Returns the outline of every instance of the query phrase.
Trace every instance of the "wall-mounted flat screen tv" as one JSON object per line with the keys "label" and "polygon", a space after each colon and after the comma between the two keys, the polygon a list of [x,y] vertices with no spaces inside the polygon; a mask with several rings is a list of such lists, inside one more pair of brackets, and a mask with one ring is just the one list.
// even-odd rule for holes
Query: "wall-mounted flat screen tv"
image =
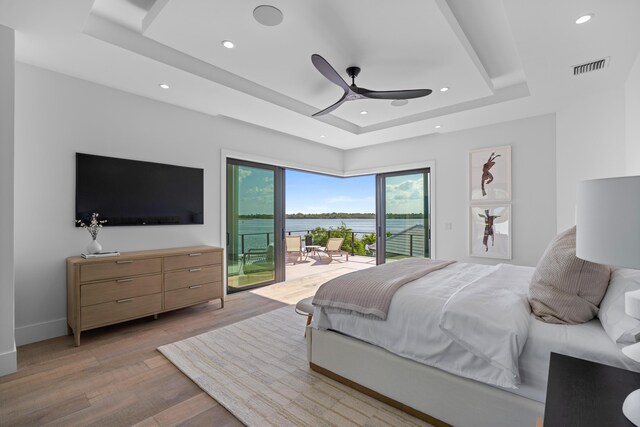
{"label": "wall-mounted flat screen tv", "polygon": [[204,170],[195,168],[116,158],[80,153],[76,153],[76,219],[88,221],[94,212],[99,213],[101,220],[107,220],[104,226],[145,225],[203,224],[204,219],[203,210]]}

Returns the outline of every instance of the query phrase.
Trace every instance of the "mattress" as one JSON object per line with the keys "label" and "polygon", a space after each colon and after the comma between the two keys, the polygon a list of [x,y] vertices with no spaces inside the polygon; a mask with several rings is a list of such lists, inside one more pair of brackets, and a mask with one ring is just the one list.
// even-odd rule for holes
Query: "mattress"
{"label": "mattress", "polygon": [[519,360],[519,367],[522,383],[518,389],[508,391],[544,403],[545,399],[549,366],[549,358],[551,352],[559,353],[633,371],[640,372],[640,364],[625,356],[620,349],[609,337],[605,332],[598,317],[586,323],[577,325],[561,325],[545,323],[536,319],[532,315],[528,339]]}
{"label": "mattress", "polygon": [[[438,325],[439,315],[433,315],[456,291],[466,284],[482,277],[494,270],[497,266],[463,263],[456,263],[405,285],[396,292],[390,306],[387,320],[383,321],[339,312],[325,312],[316,308],[312,326],[322,329],[330,329],[383,348],[397,355],[467,378],[490,384],[494,370],[486,361],[475,356],[443,334]],[[598,319],[581,325],[555,325],[543,323],[532,316],[528,338],[518,361],[521,383],[517,389],[501,388],[506,391],[544,403],[545,398],[550,351],[561,353],[640,372],[640,365],[623,355],[619,348],[607,336]],[[535,268],[522,268],[520,274],[531,276]]]}

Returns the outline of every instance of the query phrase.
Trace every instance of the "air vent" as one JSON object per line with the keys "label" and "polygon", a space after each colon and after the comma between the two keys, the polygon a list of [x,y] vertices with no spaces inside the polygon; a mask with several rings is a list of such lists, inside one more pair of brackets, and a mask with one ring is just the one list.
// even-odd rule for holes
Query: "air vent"
{"label": "air vent", "polygon": [[605,58],[578,65],[573,66],[573,75],[575,76],[584,74],[590,72],[600,70],[608,66],[610,61],[610,57]]}

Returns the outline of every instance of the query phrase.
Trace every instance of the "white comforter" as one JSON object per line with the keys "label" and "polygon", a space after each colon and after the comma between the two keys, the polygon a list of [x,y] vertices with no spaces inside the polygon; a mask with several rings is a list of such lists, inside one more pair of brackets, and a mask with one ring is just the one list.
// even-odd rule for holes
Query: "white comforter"
{"label": "white comforter", "polygon": [[332,329],[384,348],[396,354],[458,375],[501,387],[516,388],[520,382],[518,371],[518,358],[526,341],[529,327],[529,306],[526,302],[529,283],[533,269],[508,265],[489,266],[476,264],[456,263],[407,284],[400,288],[393,297],[386,322],[340,313],[325,313],[319,309],[315,309],[313,326],[323,329]]}

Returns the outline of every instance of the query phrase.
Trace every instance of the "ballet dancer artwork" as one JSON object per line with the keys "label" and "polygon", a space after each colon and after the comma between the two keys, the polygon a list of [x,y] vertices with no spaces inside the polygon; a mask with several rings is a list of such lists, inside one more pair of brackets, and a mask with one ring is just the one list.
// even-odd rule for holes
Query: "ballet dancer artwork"
{"label": "ballet dancer artwork", "polygon": [[511,204],[497,205],[486,205],[470,206],[470,256],[506,259],[511,259]]}
{"label": "ballet dancer artwork", "polygon": [[511,200],[511,146],[504,146],[502,147],[492,147],[470,152],[469,161],[470,200],[473,202],[492,201],[507,201]]}

